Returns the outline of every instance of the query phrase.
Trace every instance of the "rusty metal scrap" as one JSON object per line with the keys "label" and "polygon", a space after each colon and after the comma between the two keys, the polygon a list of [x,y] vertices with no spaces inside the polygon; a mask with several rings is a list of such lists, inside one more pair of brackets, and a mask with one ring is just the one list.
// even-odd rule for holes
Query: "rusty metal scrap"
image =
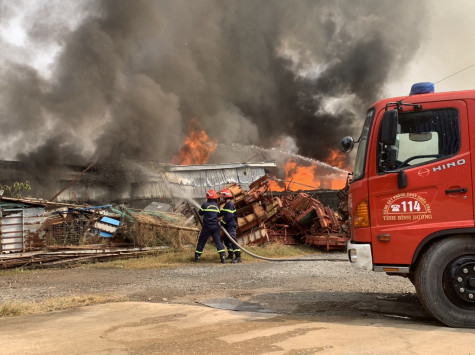
{"label": "rusty metal scrap", "polygon": [[264,176],[250,184],[250,190],[245,193],[245,202],[248,204],[261,200],[261,199],[264,195],[269,189],[269,184],[267,176]]}
{"label": "rusty metal scrap", "polygon": [[[281,197],[274,196],[269,189],[269,182],[266,175],[251,184],[249,191],[245,191],[236,183],[226,186],[233,194],[238,218],[237,239],[244,244],[257,244],[267,242],[276,242],[286,244],[294,244],[301,242],[326,248],[327,250],[344,248],[349,238],[345,222],[340,212],[336,212],[331,208],[322,204],[319,200],[306,193],[301,193],[286,194]],[[341,196],[346,197],[343,192]]]}
{"label": "rusty metal scrap", "polygon": [[290,224],[296,227],[305,235],[338,232],[340,225],[334,212],[331,208],[324,206],[321,202],[305,193],[299,193],[295,196],[287,196],[284,200],[284,206],[280,211],[281,216]]}
{"label": "rusty metal scrap", "polygon": [[348,241],[348,237],[341,235],[330,234],[325,236],[313,236],[307,235],[305,239],[305,244],[309,245],[313,245],[323,247],[328,251],[333,250],[339,250],[345,247],[345,246]]}
{"label": "rusty metal scrap", "polygon": [[297,236],[294,229],[293,229],[288,225],[284,224],[274,223],[268,231],[269,238],[271,242],[278,243],[282,243],[288,245],[293,245],[297,244]]}

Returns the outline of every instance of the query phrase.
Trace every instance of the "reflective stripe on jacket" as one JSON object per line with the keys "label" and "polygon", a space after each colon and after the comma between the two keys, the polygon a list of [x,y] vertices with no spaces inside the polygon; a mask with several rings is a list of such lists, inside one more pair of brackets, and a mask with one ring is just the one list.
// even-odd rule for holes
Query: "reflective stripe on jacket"
{"label": "reflective stripe on jacket", "polygon": [[216,202],[212,201],[208,201],[202,205],[199,211],[199,215],[203,215],[203,226],[210,227],[214,227],[218,226],[219,207]]}
{"label": "reflective stripe on jacket", "polygon": [[222,221],[223,225],[231,227],[234,227],[238,225],[236,211],[234,203],[232,201],[228,201],[223,207],[220,213],[220,216],[223,216]]}

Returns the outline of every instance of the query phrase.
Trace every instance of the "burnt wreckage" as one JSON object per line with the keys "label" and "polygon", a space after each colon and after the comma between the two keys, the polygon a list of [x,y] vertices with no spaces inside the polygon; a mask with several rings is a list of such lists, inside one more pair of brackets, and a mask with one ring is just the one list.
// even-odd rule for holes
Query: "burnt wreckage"
{"label": "burnt wreckage", "polygon": [[340,201],[337,212],[328,206],[323,205],[318,199],[305,192],[286,193],[272,192],[269,188],[269,179],[266,175],[251,184],[248,191],[243,190],[239,184],[232,184],[226,187],[233,193],[238,219],[237,237],[239,243],[243,245],[270,242],[286,244],[294,244],[303,243],[323,247],[327,250],[344,249],[349,237],[347,206],[347,187],[337,192]]}

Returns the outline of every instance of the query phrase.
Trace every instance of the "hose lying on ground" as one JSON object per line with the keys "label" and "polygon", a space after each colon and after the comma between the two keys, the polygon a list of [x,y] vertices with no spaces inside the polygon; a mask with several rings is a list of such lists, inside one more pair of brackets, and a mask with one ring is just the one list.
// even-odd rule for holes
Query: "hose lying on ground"
{"label": "hose lying on ground", "polygon": [[[236,246],[247,254],[255,258],[256,258],[268,261],[278,261],[276,262],[283,261],[341,261],[348,262],[348,259],[344,258],[333,258],[335,259],[327,258],[269,258],[257,255],[247,250],[241,246],[233,239],[221,224],[220,227],[229,240]],[[200,206],[195,200],[191,198],[186,199],[198,208],[200,208]],[[201,219],[196,211],[195,216],[197,216],[201,225],[202,225]]]}
{"label": "hose lying on ground", "polygon": [[236,246],[247,254],[255,258],[256,258],[268,261],[343,261],[347,262],[349,260],[345,258],[332,258],[278,258],[269,258],[257,255],[245,249],[241,246],[233,239],[222,225],[220,225],[220,227],[229,240]]}

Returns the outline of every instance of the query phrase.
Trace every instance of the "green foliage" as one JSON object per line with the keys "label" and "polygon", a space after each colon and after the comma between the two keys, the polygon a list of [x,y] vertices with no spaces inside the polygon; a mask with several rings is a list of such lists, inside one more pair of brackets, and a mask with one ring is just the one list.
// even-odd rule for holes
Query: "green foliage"
{"label": "green foliage", "polygon": [[0,190],[3,190],[3,195],[7,197],[22,198],[22,193],[29,191],[31,191],[31,187],[29,181],[27,180],[24,182],[20,182],[16,181],[11,185],[0,185]]}

